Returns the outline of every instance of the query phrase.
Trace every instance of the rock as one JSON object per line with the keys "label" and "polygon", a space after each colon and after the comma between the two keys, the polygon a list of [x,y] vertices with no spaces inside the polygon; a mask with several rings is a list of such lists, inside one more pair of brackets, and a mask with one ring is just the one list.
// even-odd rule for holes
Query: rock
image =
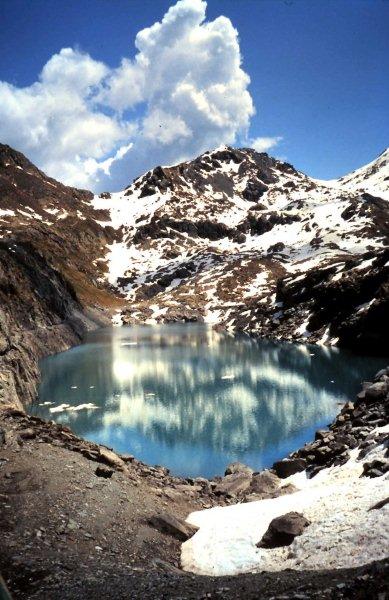
{"label": "rock", "polygon": [[346,402],[344,406],[342,407],[341,412],[342,414],[349,413],[353,411],[355,407],[354,403],[349,401],[350,402]]}
{"label": "rock", "polygon": [[272,497],[277,497],[294,493],[300,490],[294,484],[290,483],[289,483],[285,485],[276,490],[275,495]]}
{"label": "rock", "polygon": [[380,380],[383,377],[389,375],[389,366],[378,371],[375,376],[374,379],[376,381]]}
{"label": "rock", "polygon": [[382,476],[384,474],[389,471],[389,461],[376,459],[371,462],[364,463],[362,476],[373,478]]}
{"label": "rock", "polygon": [[364,390],[365,392],[365,399],[368,401],[374,401],[379,399],[384,398],[387,393],[388,389],[388,383],[380,381],[372,384]]}
{"label": "rock", "polygon": [[149,522],[152,526],[165,533],[167,533],[175,537],[181,541],[186,541],[195,534],[199,527],[194,526],[175,516],[169,513],[162,513],[151,518]]}
{"label": "rock", "polygon": [[195,493],[200,492],[202,491],[202,487],[200,485],[180,484],[176,484],[174,488],[180,492],[187,493],[188,493],[192,495]]}
{"label": "rock", "polygon": [[125,464],[123,460],[114,452],[100,445],[99,450],[99,455],[102,460],[107,464],[116,468],[122,468]]}
{"label": "rock", "polygon": [[[181,495],[179,491],[171,488],[167,488],[163,490],[163,494],[172,500],[177,500],[180,496]],[[156,491],[157,495],[161,495],[162,494],[161,490],[157,490],[159,491]]]}
{"label": "rock", "polygon": [[121,454],[120,457],[123,461],[127,463],[129,462],[133,462],[134,460],[134,456],[130,454]]}
{"label": "rock", "polygon": [[311,523],[300,513],[294,512],[290,512],[272,520],[266,532],[262,538],[257,544],[257,547],[264,548],[272,548],[290,545],[293,541],[295,537],[301,535],[305,528]]}
{"label": "rock", "polygon": [[250,487],[250,491],[257,494],[271,494],[279,488],[281,484],[280,478],[275,474],[267,470],[259,473],[254,474],[252,478]]}
{"label": "rock", "polygon": [[99,456],[99,452],[98,452],[94,450],[90,450],[90,449],[86,447],[87,448],[82,448],[80,449],[80,453],[89,460],[97,460]]}
{"label": "rock", "polygon": [[253,469],[252,469],[248,466],[242,463],[238,462],[233,462],[228,465],[225,471],[225,476],[238,473],[246,473],[251,475],[253,473]]}
{"label": "rock", "polygon": [[278,461],[273,464],[273,468],[278,476],[281,478],[285,478],[298,472],[300,472],[306,469],[306,460],[301,458],[293,458],[291,459],[285,459]]}
{"label": "rock", "polygon": [[114,472],[113,470],[105,466],[100,465],[96,468],[95,473],[98,477],[108,478],[111,478]]}
{"label": "rock", "polygon": [[323,440],[327,438],[332,433],[328,430],[317,430],[315,434],[315,440]]}
{"label": "rock", "polygon": [[387,505],[389,502],[389,497],[387,497],[369,508],[369,511],[372,510],[380,509]]}
{"label": "rock", "polygon": [[250,486],[251,480],[251,474],[241,472],[225,476],[214,488],[214,493],[218,495],[234,496],[244,492],[248,490]]}
{"label": "rock", "polygon": [[32,428],[25,428],[27,429],[20,430],[19,433],[19,438],[23,440],[25,440],[32,439],[36,437],[36,433],[34,429]]}
{"label": "rock", "polygon": [[371,478],[381,477],[383,474],[379,469],[375,468],[372,468],[366,472],[365,475]]}
{"label": "rock", "polygon": [[77,522],[72,519],[69,519],[66,525],[66,531],[73,531],[79,529],[79,526]]}
{"label": "rock", "polygon": [[352,449],[358,446],[358,443],[356,439],[353,435],[347,434],[336,434],[335,437],[335,442],[345,445],[349,448]]}

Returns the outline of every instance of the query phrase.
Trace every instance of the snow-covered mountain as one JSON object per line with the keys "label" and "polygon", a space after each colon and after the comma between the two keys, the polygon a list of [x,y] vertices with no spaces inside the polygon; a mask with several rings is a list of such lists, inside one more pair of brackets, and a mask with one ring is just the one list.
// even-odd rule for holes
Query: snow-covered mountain
{"label": "snow-covered mountain", "polygon": [[69,188],[45,176],[22,155],[6,146],[0,146],[0,235],[10,251],[27,242],[34,245],[50,264],[66,277],[85,306],[118,307],[113,319],[119,323],[148,323],[199,320],[229,329],[286,339],[348,345],[366,350],[382,350],[386,343],[385,316],[388,306],[388,150],[367,166],[335,181],[317,181],[299,172],[289,164],[250,149],[219,148],[190,161],[169,167],[157,167],[136,180],[122,192],[94,196],[89,192]]}
{"label": "snow-covered mountain", "polygon": [[377,195],[388,200],[389,200],[389,148],[386,148],[376,159],[362,168],[358,169],[334,182],[344,189],[355,191],[365,191],[373,195]]}
{"label": "snow-covered mountain", "polygon": [[[317,181],[297,171],[289,164],[251,150],[223,147],[188,162],[171,167],[158,167],[139,178],[123,192],[94,197],[92,204],[95,209],[109,211],[110,219],[100,224],[114,227],[119,238],[110,245],[107,257],[109,282],[123,291],[130,305],[123,318],[126,323],[180,320],[201,320],[235,330],[272,334],[282,337],[335,343],[338,335],[330,331],[333,315],[318,317],[324,306],[312,306],[313,296],[331,292],[337,297],[337,290],[348,285],[355,288],[360,279],[368,279],[382,263],[382,252],[387,244],[388,228],[388,204],[383,198],[387,183],[388,164],[386,152],[367,167],[337,181]],[[355,295],[348,308],[362,317],[374,303],[379,286],[371,284],[369,292]],[[359,189],[362,181],[370,193]]]}

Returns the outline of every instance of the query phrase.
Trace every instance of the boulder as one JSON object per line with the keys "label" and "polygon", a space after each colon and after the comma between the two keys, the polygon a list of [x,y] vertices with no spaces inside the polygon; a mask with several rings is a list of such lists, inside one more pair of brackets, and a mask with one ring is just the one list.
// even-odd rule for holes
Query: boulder
{"label": "boulder", "polygon": [[250,491],[256,494],[270,495],[274,493],[281,485],[281,481],[279,477],[275,474],[267,470],[259,473],[255,473],[252,478],[250,487]]}
{"label": "boulder", "polygon": [[231,462],[227,467],[225,471],[225,476],[238,473],[246,473],[250,475],[253,473],[253,469],[252,469],[248,466],[240,462]]}
{"label": "boulder", "polygon": [[102,446],[100,447],[99,448],[99,456],[102,461],[107,464],[116,468],[123,468],[124,464],[125,464],[123,460],[114,452]]}
{"label": "boulder", "polygon": [[194,526],[179,518],[169,513],[164,512],[153,517],[149,521],[152,526],[161,531],[169,534],[175,537],[181,541],[186,541],[195,534],[199,527]]}
{"label": "boulder", "polygon": [[121,454],[120,458],[125,462],[128,463],[130,462],[134,462],[134,456],[131,454]]}
{"label": "boulder", "polygon": [[369,508],[369,511],[374,510],[380,509],[389,504],[389,497],[387,497]]}
{"label": "boulder", "polygon": [[274,463],[273,468],[278,476],[281,478],[285,478],[298,472],[300,472],[306,469],[306,463],[305,459],[299,458],[294,458],[290,459],[285,459],[278,461]]}
{"label": "boulder", "polygon": [[271,521],[267,530],[261,540],[257,543],[257,547],[262,548],[272,548],[290,545],[293,541],[295,537],[301,535],[305,529],[310,523],[301,513],[295,512],[290,512],[276,518]]}
{"label": "boulder", "polygon": [[388,391],[388,384],[384,381],[380,381],[375,383],[374,383],[365,389],[365,399],[371,402],[385,397]]}
{"label": "boulder", "polygon": [[372,461],[364,463],[362,476],[373,478],[381,476],[389,471],[389,460],[384,460],[376,459]]}
{"label": "boulder", "polygon": [[112,476],[114,472],[113,470],[105,466],[100,465],[96,468],[95,473],[98,477],[102,477],[107,479],[112,477]]}
{"label": "boulder", "polygon": [[385,376],[389,375],[389,366],[378,371],[375,376],[374,379],[377,381],[384,377]]}
{"label": "boulder", "polygon": [[27,429],[20,430],[19,433],[19,437],[21,440],[25,440],[32,439],[36,437],[36,431],[32,428],[25,428]]}
{"label": "boulder", "polygon": [[214,488],[214,493],[218,495],[234,496],[244,492],[248,490],[250,486],[251,480],[251,474],[245,473],[239,472],[241,473],[236,473],[225,476],[220,482],[218,482]]}
{"label": "boulder", "polygon": [[279,497],[279,496],[291,494],[296,492],[299,491],[299,487],[298,489],[294,484],[290,483],[287,484],[277,489],[273,495],[273,497]]}

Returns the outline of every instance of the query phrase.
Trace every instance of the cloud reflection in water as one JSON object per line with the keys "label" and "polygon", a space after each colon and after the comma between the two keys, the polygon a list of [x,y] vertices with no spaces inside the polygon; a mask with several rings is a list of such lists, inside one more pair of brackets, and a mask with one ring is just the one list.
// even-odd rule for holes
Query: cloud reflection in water
{"label": "cloud reflection in water", "polygon": [[385,362],[379,359],[367,359],[334,349],[253,340],[245,336],[232,336],[214,331],[205,325],[190,325],[104,329],[89,335],[85,344],[42,361],[42,382],[40,390],[40,403],[52,401],[55,407],[63,402],[74,406],[91,402],[100,408],[95,410],[65,411],[51,414],[49,405],[35,407],[35,413],[70,425],[75,432],[87,438],[113,447],[119,452],[133,452],[143,461],[153,464],[164,464],[177,474],[210,476],[222,472],[229,461],[239,459],[258,469],[269,464],[310,439],[315,429],[326,424],[338,410],[338,405],[356,392],[361,379],[368,377]]}

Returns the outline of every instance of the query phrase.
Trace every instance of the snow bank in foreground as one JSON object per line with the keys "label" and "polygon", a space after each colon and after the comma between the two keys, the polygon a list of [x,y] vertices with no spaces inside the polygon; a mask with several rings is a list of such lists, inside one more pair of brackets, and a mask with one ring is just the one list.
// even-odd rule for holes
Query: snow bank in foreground
{"label": "snow bank in foreground", "polygon": [[[231,575],[258,570],[309,569],[339,568],[356,566],[384,558],[389,554],[389,504],[378,510],[368,511],[370,507],[389,496],[389,479],[387,475],[377,478],[360,477],[363,470],[363,463],[382,457],[385,450],[382,445],[372,450],[362,461],[357,461],[358,449],[352,451],[350,460],[344,465],[323,470],[313,479],[307,479],[305,473],[298,473],[283,481],[295,484],[301,491],[286,496],[224,507],[219,507],[192,513],[186,521],[201,528],[194,536],[182,545],[181,560],[184,570],[206,575]],[[312,522],[303,534],[295,539],[291,546],[272,549],[260,549],[255,546],[262,537],[272,519],[291,511],[301,512]],[[388,425],[376,431],[389,431]]]}

